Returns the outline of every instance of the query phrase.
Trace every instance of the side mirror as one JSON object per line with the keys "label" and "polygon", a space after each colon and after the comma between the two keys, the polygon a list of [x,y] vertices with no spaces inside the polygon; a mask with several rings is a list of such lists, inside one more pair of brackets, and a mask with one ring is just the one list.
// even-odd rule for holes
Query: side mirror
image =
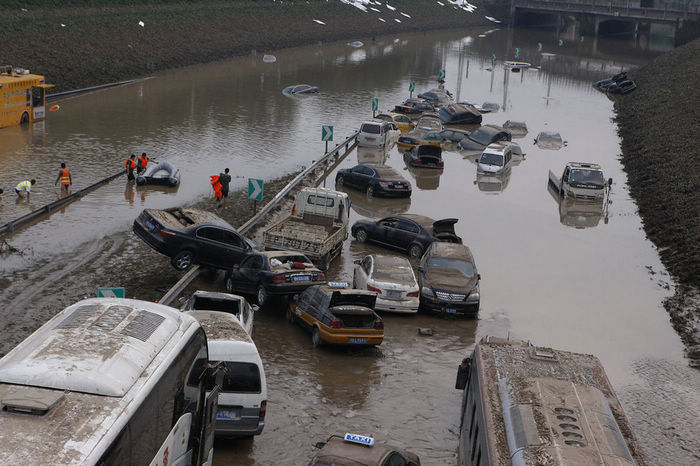
{"label": "side mirror", "polygon": [[480,281],[481,279],[481,275],[479,274],[477,274],[477,280]]}
{"label": "side mirror", "polygon": [[254,311],[252,312],[257,312],[261,309],[260,308],[259,306],[254,304],[254,305],[251,306],[251,309]]}
{"label": "side mirror", "polygon": [[360,265],[361,264],[361,260],[354,260],[353,263],[357,265]]}

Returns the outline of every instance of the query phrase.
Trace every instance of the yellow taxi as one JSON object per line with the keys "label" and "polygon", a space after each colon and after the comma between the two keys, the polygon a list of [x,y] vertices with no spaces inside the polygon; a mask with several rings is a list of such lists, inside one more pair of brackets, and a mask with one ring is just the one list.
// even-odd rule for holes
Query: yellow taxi
{"label": "yellow taxi", "polygon": [[414,128],[415,124],[405,115],[394,113],[380,113],[374,118],[376,119],[385,120],[383,121],[393,122],[402,133],[408,132]]}
{"label": "yellow taxi", "polygon": [[287,320],[291,323],[297,322],[311,331],[313,346],[319,346],[323,344],[356,345],[381,345],[384,335],[384,323],[381,317],[375,313],[376,293],[371,291],[349,288],[347,283],[332,283],[325,285],[318,285],[309,287],[290,302],[286,314]]}

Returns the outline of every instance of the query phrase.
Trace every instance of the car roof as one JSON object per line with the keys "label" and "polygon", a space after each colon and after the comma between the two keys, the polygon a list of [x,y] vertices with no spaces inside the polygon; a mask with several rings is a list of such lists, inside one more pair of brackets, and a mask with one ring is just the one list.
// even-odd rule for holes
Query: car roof
{"label": "car roof", "polygon": [[372,255],[374,263],[372,274],[372,279],[384,282],[397,283],[404,285],[411,285],[415,284],[415,275],[413,274],[412,267],[408,259],[404,257],[379,254]]}
{"label": "car roof", "polygon": [[208,341],[219,340],[236,341],[240,341],[248,343],[253,343],[251,338],[242,326],[236,316],[227,312],[215,311],[198,310],[194,311],[186,311],[185,313],[195,318],[204,330]]}
{"label": "car roof", "polygon": [[433,224],[436,221],[431,218],[424,216],[416,214],[403,214],[398,216],[398,218],[403,218],[414,221],[416,223],[425,228],[432,228]]}
{"label": "car roof", "polygon": [[368,164],[362,164],[375,170],[379,176],[383,179],[400,180],[404,180],[404,178],[393,168],[387,165],[366,163]]}
{"label": "car roof", "polygon": [[386,444],[375,442],[372,447],[344,441],[342,437],[338,436],[334,436],[329,438],[325,445],[318,454],[315,459],[317,461],[324,461],[329,464],[352,465],[365,465],[369,466],[378,465],[385,456],[392,451],[398,451],[403,452],[400,449],[392,447]]}
{"label": "car roof", "polygon": [[473,256],[468,246],[462,244],[443,242],[438,241],[431,244],[430,252],[432,256],[451,258],[464,260],[473,262]]}

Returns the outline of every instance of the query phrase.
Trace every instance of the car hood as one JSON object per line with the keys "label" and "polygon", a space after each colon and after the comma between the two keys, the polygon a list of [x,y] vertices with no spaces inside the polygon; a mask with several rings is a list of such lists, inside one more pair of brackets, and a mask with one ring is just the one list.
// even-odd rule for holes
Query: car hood
{"label": "car hood", "polygon": [[438,267],[429,267],[426,272],[422,285],[427,287],[441,289],[463,292],[468,294],[476,285],[478,280],[476,276],[468,277],[457,270]]}

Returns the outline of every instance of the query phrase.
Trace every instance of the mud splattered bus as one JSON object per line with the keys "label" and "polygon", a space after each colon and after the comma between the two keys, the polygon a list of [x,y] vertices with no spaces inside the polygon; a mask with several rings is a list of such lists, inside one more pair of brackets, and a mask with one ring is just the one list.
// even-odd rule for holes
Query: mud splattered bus
{"label": "mud splattered bus", "polygon": [[591,355],[574,353],[534,346],[526,342],[485,337],[476,346],[472,355],[463,360],[458,371],[456,389],[464,390],[462,405],[458,464],[462,466],[514,465],[578,465],[648,465],[645,457],[599,360]]}
{"label": "mud splattered bus", "polygon": [[13,67],[9,65],[0,65],[0,128],[44,120],[45,116],[45,90],[54,86],[50,84],[46,84],[44,76],[34,74],[30,74],[28,70]]}
{"label": "mud splattered bus", "polygon": [[[85,299],[64,309],[2,358],[0,364],[0,464],[159,465],[211,465],[217,400],[223,372],[209,364],[206,335],[197,320],[170,307],[143,301],[113,298]],[[209,378],[218,379],[218,383],[207,397],[206,384]]]}

